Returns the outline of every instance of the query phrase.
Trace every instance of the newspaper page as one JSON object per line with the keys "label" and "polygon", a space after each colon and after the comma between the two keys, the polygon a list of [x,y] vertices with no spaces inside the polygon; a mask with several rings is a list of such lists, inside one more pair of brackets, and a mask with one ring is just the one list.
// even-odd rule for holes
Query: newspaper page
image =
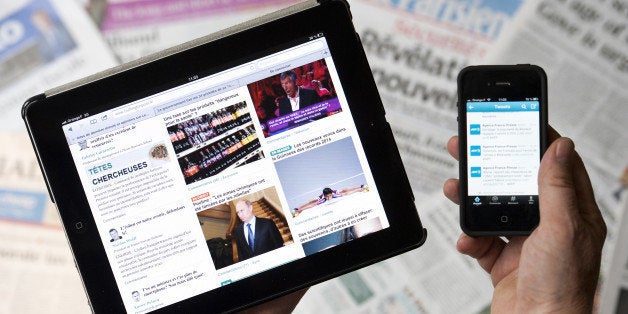
{"label": "newspaper page", "polygon": [[85,76],[115,65],[116,62],[105,43],[87,15],[76,3],[56,0],[16,0],[14,1],[3,1],[0,7],[0,74],[0,129],[9,130],[23,130],[23,123],[20,118],[20,109],[25,100],[50,88]]}
{"label": "newspaper page", "polygon": [[500,40],[489,59],[491,63],[532,63],[543,67],[548,74],[549,96],[549,122],[561,135],[573,138],[590,174],[597,200],[608,228],[608,233],[603,255],[602,274],[606,273],[614,245],[617,240],[617,231],[622,214],[621,199],[622,188],[621,177],[628,169],[628,134],[625,123],[628,119],[628,92],[625,87],[628,80],[628,2],[616,0],[590,2],[578,0],[534,0],[525,2],[518,17]]}
{"label": "newspaper page", "polygon": [[[628,246],[624,245],[616,245],[613,251],[613,255],[609,271],[611,275],[607,276],[603,284],[601,303],[599,304],[599,313],[615,313],[619,314],[628,312]],[[619,239],[628,239],[628,209],[628,197],[624,196],[623,216],[617,232]]]}
{"label": "newspaper page", "polygon": [[224,1],[202,0],[144,0],[140,1],[130,0],[78,0],[84,4],[103,34],[119,61],[126,62],[140,57],[208,34],[218,30],[253,18],[268,13],[297,2],[296,0],[228,0]]}
{"label": "newspaper page", "polygon": [[25,134],[14,132],[1,132],[0,141],[12,149],[0,150],[0,279],[0,293],[3,297],[0,306],[0,313],[58,313],[65,312],[69,309],[76,313],[89,312],[87,301],[78,273],[75,268],[69,247],[61,226],[56,210],[50,200],[30,142]]}
{"label": "newspaper page", "polygon": [[[416,197],[420,198],[440,189],[444,177],[457,177],[457,163],[448,156],[444,145],[450,136],[457,133],[456,81],[458,72],[467,65],[477,63],[485,57],[493,43],[518,9],[520,1],[492,2],[449,0],[417,1],[356,0],[350,2],[356,28],[360,36],[397,142]],[[375,11],[378,19],[373,18]]]}
{"label": "newspaper page", "polygon": [[[449,0],[423,1],[354,0],[350,2],[356,28],[360,36],[385,108],[417,201],[423,223],[428,229],[428,240],[420,249],[311,288],[297,308],[297,313],[311,313],[325,305],[330,312],[374,312],[436,313],[479,312],[491,303],[492,287],[485,272],[473,261],[456,252],[455,245],[460,233],[457,207],[442,196],[442,184],[447,177],[458,177],[458,164],[446,151],[445,144],[450,137],[457,133],[456,81],[458,72],[465,66],[482,62],[503,30],[517,13],[521,1],[471,1]],[[355,297],[356,291],[362,293]]]}

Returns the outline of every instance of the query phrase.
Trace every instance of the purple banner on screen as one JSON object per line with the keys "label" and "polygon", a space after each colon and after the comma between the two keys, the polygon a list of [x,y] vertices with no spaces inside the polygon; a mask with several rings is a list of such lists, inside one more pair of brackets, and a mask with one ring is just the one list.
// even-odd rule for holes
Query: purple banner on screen
{"label": "purple banner on screen", "polygon": [[334,114],[342,111],[338,98],[334,98],[320,102],[279,117],[268,120],[267,124],[268,126],[269,136],[279,133],[283,131],[303,125],[308,123]]}

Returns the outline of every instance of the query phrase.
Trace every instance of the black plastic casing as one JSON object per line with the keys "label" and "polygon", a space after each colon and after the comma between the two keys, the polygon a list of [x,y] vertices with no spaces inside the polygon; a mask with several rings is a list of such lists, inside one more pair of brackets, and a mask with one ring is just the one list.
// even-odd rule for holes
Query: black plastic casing
{"label": "black plastic casing", "polygon": [[[547,78],[543,69],[535,65],[519,64],[517,65],[491,65],[469,66],[460,71],[458,78],[458,127],[459,149],[460,215],[460,225],[464,233],[473,236],[499,236],[528,235],[535,229],[539,222],[539,215],[538,200],[534,206],[526,205],[512,205],[504,204],[479,207],[473,206],[468,206],[467,139],[466,127],[467,123],[466,100],[471,99],[480,99],[489,98],[493,99],[504,98],[511,100],[521,100],[527,97],[538,97],[539,101],[540,136],[539,140],[540,148],[539,160],[541,159],[548,145],[547,133],[548,125]],[[509,82],[511,85],[500,85],[495,82]]]}
{"label": "black plastic casing", "polygon": [[101,112],[186,82],[192,75],[207,76],[288,47],[292,41],[322,32],[327,40],[336,67],[389,221],[390,227],[344,244],[277,267],[163,308],[156,312],[226,312],[245,308],[284,295],[418,247],[426,240],[426,231],[421,224],[414,202],[414,198],[365,55],[359,39],[352,24],[348,4],[343,0],[326,0],[319,3],[310,1],[166,51],[47,92],[29,99],[23,106],[22,114],[35,149],[53,200],[57,206],[93,311],[103,313],[126,312],[92,215],[61,126],[66,119],[88,112]]}

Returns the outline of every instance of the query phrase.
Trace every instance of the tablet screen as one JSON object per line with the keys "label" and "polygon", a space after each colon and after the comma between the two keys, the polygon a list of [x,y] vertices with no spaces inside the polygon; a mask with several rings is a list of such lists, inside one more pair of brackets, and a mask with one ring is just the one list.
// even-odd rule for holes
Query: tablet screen
{"label": "tablet screen", "polygon": [[144,312],[160,308],[386,228],[389,224],[345,97],[342,85],[324,35],[318,33],[280,51],[263,56],[209,76],[194,75],[185,83],[109,110],[69,118],[62,127],[124,304],[128,312]]}

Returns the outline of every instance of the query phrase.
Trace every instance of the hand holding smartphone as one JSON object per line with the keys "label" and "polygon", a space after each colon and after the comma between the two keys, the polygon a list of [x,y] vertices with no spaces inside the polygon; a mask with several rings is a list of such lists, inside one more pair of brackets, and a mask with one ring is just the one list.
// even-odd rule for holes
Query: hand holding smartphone
{"label": "hand holding smartphone", "polygon": [[491,66],[471,66],[462,70],[458,76],[460,176],[460,221],[463,231],[471,236],[490,235],[525,235],[533,231],[539,223],[538,190],[538,170],[541,158],[547,146],[547,81],[545,72],[540,67],[532,65],[496,65]]}

